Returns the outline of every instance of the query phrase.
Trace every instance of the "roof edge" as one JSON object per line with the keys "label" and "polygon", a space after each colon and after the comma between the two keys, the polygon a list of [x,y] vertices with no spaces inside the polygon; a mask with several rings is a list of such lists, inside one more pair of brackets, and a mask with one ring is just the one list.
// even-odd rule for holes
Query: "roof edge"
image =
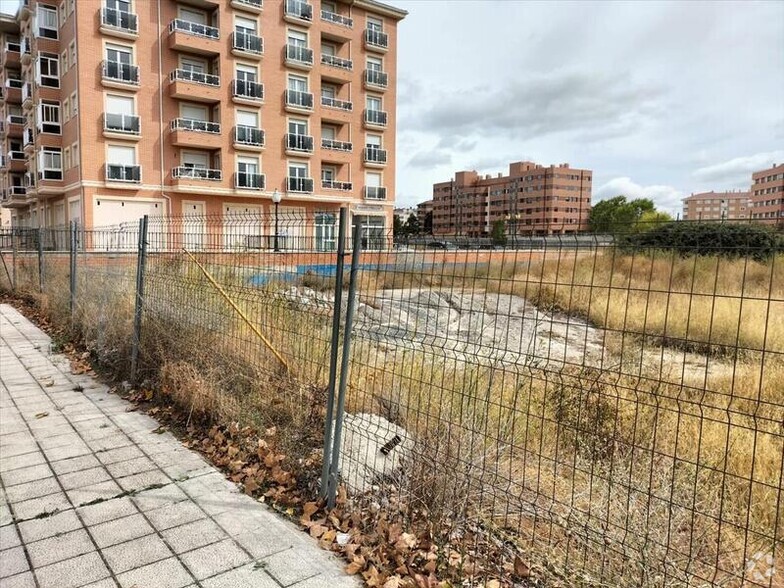
{"label": "roof edge", "polygon": [[352,4],[365,9],[380,13],[386,16],[388,16],[397,20],[402,20],[408,15],[408,11],[403,10],[387,4],[382,3],[377,0],[353,0]]}

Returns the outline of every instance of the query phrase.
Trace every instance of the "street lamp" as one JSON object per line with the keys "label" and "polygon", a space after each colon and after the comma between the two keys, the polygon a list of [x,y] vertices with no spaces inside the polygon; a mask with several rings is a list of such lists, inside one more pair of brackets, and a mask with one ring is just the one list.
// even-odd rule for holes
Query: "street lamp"
{"label": "street lamp", "polygon": [[282,194],[276,189],[275,189],[272,196],[272,200],[275,206],[274,210],[275,212],[275,228],[274,241],[273,246],[274,252],[280,252],[278,239],[279,235],[278,217],[279,205],[282,199]]}

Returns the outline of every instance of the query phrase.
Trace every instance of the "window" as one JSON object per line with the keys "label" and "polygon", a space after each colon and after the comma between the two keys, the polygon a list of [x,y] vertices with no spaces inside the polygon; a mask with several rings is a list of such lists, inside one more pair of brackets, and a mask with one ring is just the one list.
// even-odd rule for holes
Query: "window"
{"label": "window", "polygon": [[380,19],[372,17],[368,17],[367,22],[367,29],[372,31],[379,32],[383,32],[383,21]]}
{"label": "window", "polygon": [[206,73],[208,68],[205,60],[187,57],[181,57],[181,69],[189,72],[196,73]]}
{"label": "window", "polygon": [[77,64],[77,55],[76,42],[72,40],[69,45],[70,61],[70,66],[73,67]]}
{"label": "window", "polygon": [[332,13],[336,13],[338,12],[336,3],[335,2],[327,1],[322,1],[321,6],[322,10],[328,12]]}
{"label": "window", "polygon": [[236,68],[236,76],[238,80],[246,82],[255,82],[256,80],[257,71],[255,67],[238,64]]}
{"label": "window", "polygon": [[40,4],[37,7],[34,29],[34,34],[39,37],[54,39],[58,39],[58,25],[59,21],[57,8]]}
{"label": "window", "polygon": [[236,121],[237,125],[258,128],[258,112],[254,111],[238,110],[236,112]]}
{"label": "window", "polygon": [[78,107],[77,94],[78,93],[74,92],[71,95],[71,114],[72,118],[77,116],[78,112]]}
{"label": "window", "polygon": [[63,102],[63,119],[64,123],[69,121],[71,117],[70,106],[70,102],[69,98],[65,98]]}
{"label": "window", "polygon": [[60,65],[63,76],[68,70],[68,52],[66,48],[61,54],[60,61]]}
{"label": "window", "polygon": [[308,89],[308,79],[305,77],[290,75],[288,79],[288,89],[293,91],[307,93]]}
{"label": "window", "polygon": [[237,174],[236,183],[237,187],[242,188],[260,189],[264,188],[260,174],[259,158],[247,157],[238,157],[237,162]]}
{"label": "window", "polygon": [[381,144],[382,137],[379,135],[374,135],[368,134],[366,137],[366,147],[369,149],[381,149]]}
{"label": "window", "polygon": [[322,139],[332,140],[336,139],[337,132],[336,131],[336,127],[329,125],[322,125]]}
{"label": "window", "polygon": [[257,21],[252,19],[247,18],[238,16],[235,16],[235,31],[244,34],[256,34],[257,28]]}
{"label": "window", "polygon": [[106,45],[106,60],[113,63],[119,63],[127,65],[132,64],[133,60],[132,58],[133,54],[131,47],[115,45]]}
{"label": "window", "polygon": [[287,39],[288,44],[297,47],[303,48],[307,48],[307,34],[296,30],[289,29]]}
{"label": "window", "polygon": [[382,72],[383,68],[383,63],[381,59],[376,58],[372,57],[367,57],[367,69],[370,71]]}
{"label": "window", "polygon": [[44,53],[40,53],[37,63],[36,72],[36,81],[42,86],[55,88],[59,88],[59,58],[57,54]]}
{"label": "window", "polygon": [[307,163],[291,162],[288,165],[288,190],[296,192],[313,192],[313,185],[312,180],[308,176],[308,167]]}
{"label": "window", "polygon": [[328,99],[333,100],[337,97],[337,91],[336,87],[332,85],[322,84],[321,91],[321,96]]}
{"label": "window", "polygon": [[133,182],[140,182],[140,167],[136,165],[136,153],[134,147],[122,145],[108,145],[107,150],[106,179],[110,181]]}
{"label": "window", "polygon": [[75,0],[67,0],[68,12],[70,14],[72,14],[74,12],[75,6]]}
{"label": "window", "polygon": [[105,129],[117,132],[136,134],[140,133],[139,117],[135,116],[135,103],[132,97],[120,95],[106,95]]}
{"label": "window", "polygon": [[72,153],[72,162],[74,166],[79,166],[80,164],[79,153],[79,146],[78,142],[74,142],[71,147]]}
{"label": "window", "polygon": [[39,131],[44,133],[61,134],[60,110],[60,106],[59,102],[43,101],[39,104],[37,114]]}
{"label": "window", "polygon": [[38,175],[40,179],[47,180],[62,180],[62,152],[61,148],[55,147],[44,147],[39,153],[38,164]]}
{"label": "window", "polygon": [[321,54],[334,57],[337,53],[336,45],[329,43],[322,43],[321,48]]}
{"label": "window", "polygon": [[337,176],[336,168],[334,166],[322,165],[321,176],[322,182],[326,185],[331,185],[335,180]]}
{"label": "window", "polygon": [[290,119],[288,124],[288,128],[289,134],[300,135],[307,135],[307,120]]}
{"label": "window", "polygon": [[183,167],[191,169],[208,169],[209,158],[208,154],[199,152],[192,152],[182,151],[182,161]]}
{"label": "window", "polygon": [[131,9],[130,0],[106,0],[106,7],[110,9],[125,13],[130,13]]}
{"label": "window", "polygon": [[208,24],[207,20],[207,16],[205,12],[181,6],[179,8],[179,18],[186,21],[199,24],[206,25]]}
{"label": "window", "polygon": [[65,2],[61,2],[59,6],[59,25],[61,28],[64,24],[66,19],[66,11]]}
{"label": "window", "polygon": [[64,150],[64,154],[63,158],[64,162],[64,169],[66,170],[71,168],[71,151],[70,147],[66,147]]}

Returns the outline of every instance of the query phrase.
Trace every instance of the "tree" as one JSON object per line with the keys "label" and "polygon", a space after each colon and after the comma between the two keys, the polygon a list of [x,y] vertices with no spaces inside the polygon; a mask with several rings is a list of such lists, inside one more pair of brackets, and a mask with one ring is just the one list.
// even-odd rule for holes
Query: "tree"
{"label": "tree", "polygon": [[674,221],[671,215],[665,212],[654,210],[652,211],[646,211],[642,213],[633,228],[633,232],[638,233],[645,232],[656,228],[661,225]]}
{"label": "tree", "polygon": [[[640,223],[644,216],[649,219],[659,221],[665,213],[657,212],[652,200],[645,198],[636,199],[629,201],[623,194],[600,202],[592,207],[589,218],[590,231],[597,233],[618,233],[639,232],[646,229],[646,222]],[[651,228],[656,225],[652,223]],[[670,219],[669,215],[665,216]]]}
{"label": "tree", "polygon": [[504,220],[497,220],[492,224],[491,235],[491,239],[493,244],[502,246],[507,244],[506,228]]}
{"label": "tree", "polygon": [[393,215],[393,238],[396,239],[400,238],[404,233],[404,224],[397,215]]}
{"label": "tree", "polygon": [[404,233],[408,235],[418,235],[420,232],[420,224],[417,215],[412,213],[410,214],[403,227]]}
{"label": "tree", "polygon": [[433,215],[432,211],[428,211],[425,216],[423,230],[425,235],[433,235]]}

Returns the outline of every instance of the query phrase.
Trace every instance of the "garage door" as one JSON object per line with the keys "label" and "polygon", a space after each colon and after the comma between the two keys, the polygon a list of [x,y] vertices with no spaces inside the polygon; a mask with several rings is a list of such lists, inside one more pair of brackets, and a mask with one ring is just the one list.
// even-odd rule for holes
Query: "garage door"
{"label": "garage door", "polygon": [[[145,215],[154,216],[161,216],[164,212],[163,200],[148,200],[128,199],[124,200],[96,198],[93,205],[93,247],[108,250],[136,250],[138,243],[138,237],[139,219]],[[151,234],[151,241],[155,240]]]}
{"label": "garage door", "polygon": [[262,248],[263,240],[262,207],[258,205],[232,205],[226,204],[223,209],[223,239],[225,248],[230,249]]}

